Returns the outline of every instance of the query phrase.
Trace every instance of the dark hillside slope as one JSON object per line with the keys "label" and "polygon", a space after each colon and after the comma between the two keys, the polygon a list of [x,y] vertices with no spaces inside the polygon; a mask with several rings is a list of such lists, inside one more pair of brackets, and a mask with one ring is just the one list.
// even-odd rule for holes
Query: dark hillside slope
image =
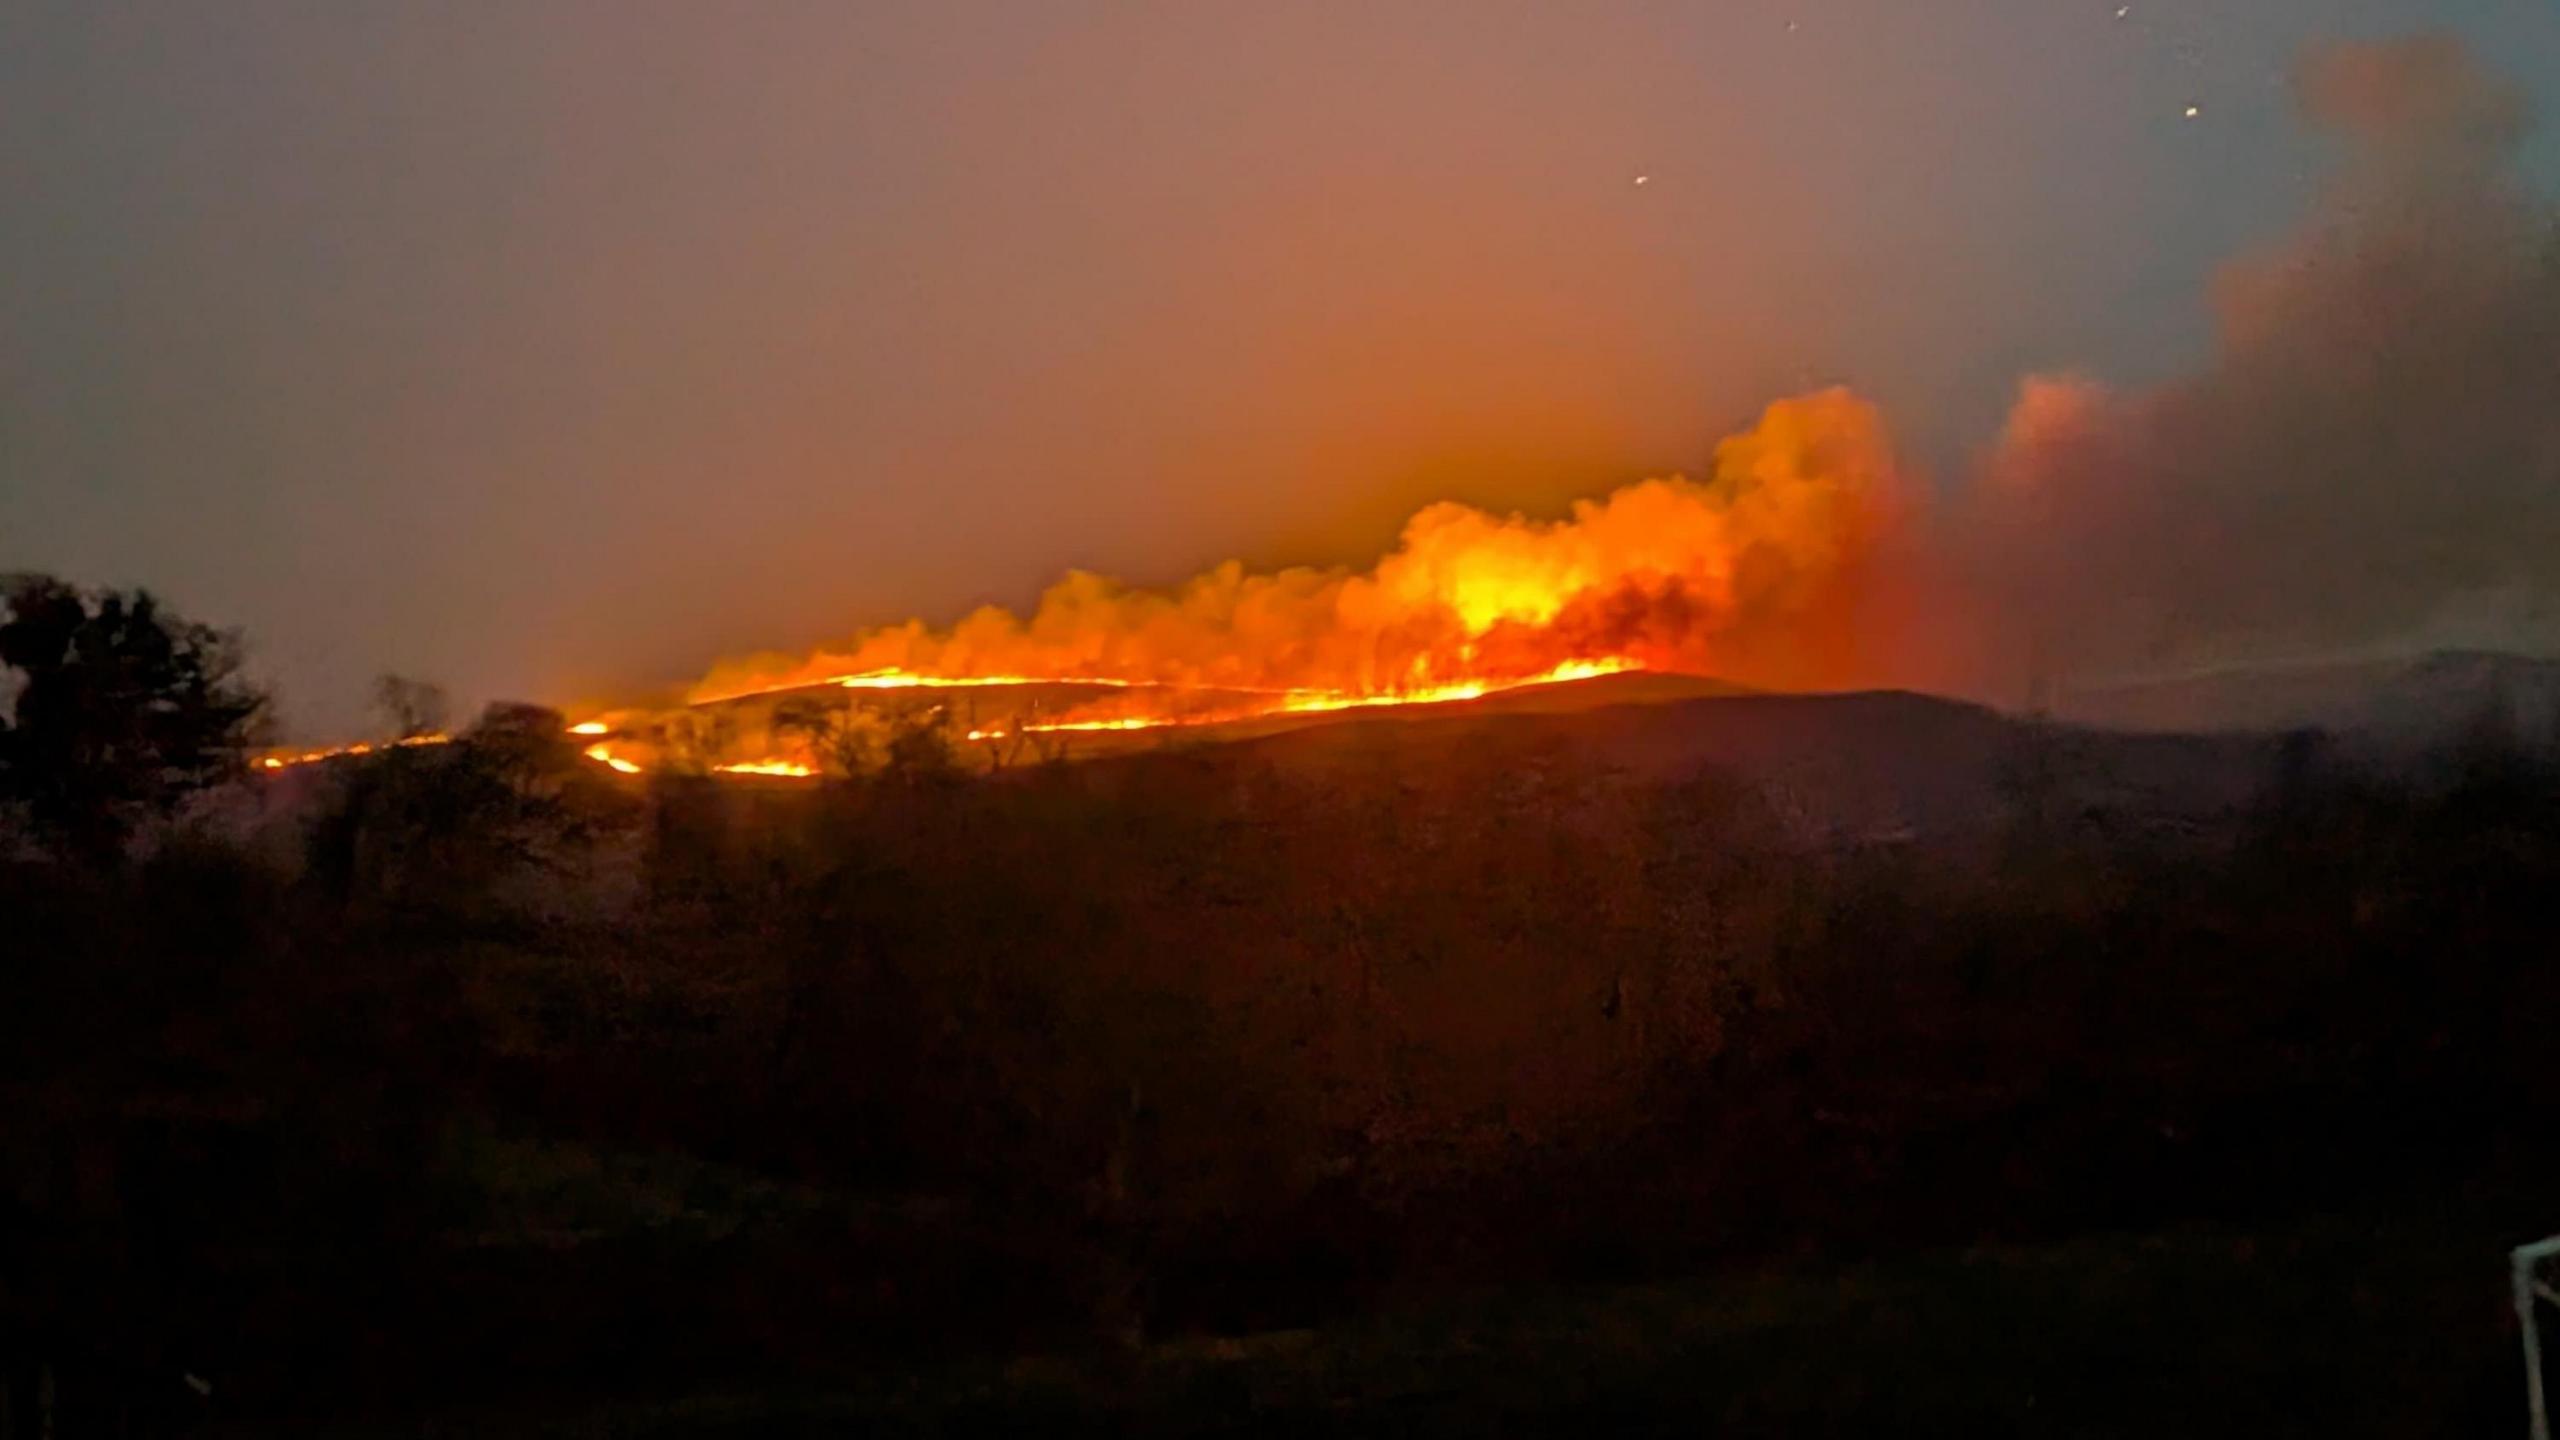
{"label": "dark hillside slope", "polygon": [[1758,787],[1791,826],[1808,840],[1861,840],[1960,835],[1991,826],[2031,799],[2075,816],[2098,815],[2140,824],[2195,824],[2230,814],[2257,793],[2269,772],[2274,746],[2261,738],[2122,734],[2042,725],[1959,702],[1899,691],[1824,695],[1744,695],[1598,707],[1565,713],[1457,713],[1421,719],[1343,721],[1225,747],[1229,760],[1335,774],[1345,784],[1396,771],[1413,783],[1426,781],[1441,756],[1514,757],[1521,763],[1571,764],[1641,782],[1677,781],[1711,769]]}
{"label": "dark hillside slope", "polygon": [[2410,657],[2243,667],[2066,693],[2057,704],[2062,714],[2075,722],[2144,731],[2203,731],[2327,729],[2402,748],[2431,745],[2457,738],[2486,719],[2511,727],[2520,737],[2549,738],[2560,719],[2560,662],[2493,651],[2439,651]]}

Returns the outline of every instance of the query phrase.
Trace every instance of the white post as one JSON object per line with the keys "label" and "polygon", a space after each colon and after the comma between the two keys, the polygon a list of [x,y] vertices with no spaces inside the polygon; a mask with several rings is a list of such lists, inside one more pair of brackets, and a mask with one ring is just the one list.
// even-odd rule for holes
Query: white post
{"label": "white post", "polygon": [[2526,1380],[2531,1440],[2551,1440],[2537,1322],[2536,1299],[2554,1299],[2554,1292],[2538,1280],[2537,1270],[2541,1262],[2560,1254],[2560,1235],[2514,1249],[2511,1253],[2511,1277],[2512,1297],[2520,1325]]}

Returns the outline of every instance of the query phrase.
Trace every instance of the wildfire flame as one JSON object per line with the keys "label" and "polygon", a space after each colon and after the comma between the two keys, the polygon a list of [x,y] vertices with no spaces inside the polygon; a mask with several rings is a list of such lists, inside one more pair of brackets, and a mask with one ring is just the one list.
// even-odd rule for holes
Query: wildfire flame
{"label": "wildfire flame", "polygon": [[974,741],[1021,734],[1132,731],[1191,725],[1225,723],[1267,715],[1321,713],[1357,708],[1459,702],[1526,687],[1595,678],[1644,668],[1630,660],[1615,657],[1601,660],[1566,662],[1543,674],[1508,682],[1468,682],[1373,694],[1279,691],[1277,703],[1179,714],[1141,714],[1079,720],[1033,721],[968,730],[965,737]]}
{"label": "wildfire flame", "polygon": [[768,760],[721,764],[713,767],[715,774],[753,775],[792,778],[811,778],[819,773],[816,767],[789,761]]}
{"label": "wildfire flame", "polygon": [[[643,767],[637,763],[614,754],[609,746],[601,743],[586,748],[583,753],[589,758],[600,762],[621,773],[630,774],[641,773]],[[571,733],[594,733],[582,730],[578,727],[572,727]]]}
{"label": "wildfire flame", "polygon": [[1138,695],[1020,726],[1021,730],[1134,729],[1248,716],[1471,698],[1520,685],[1639,669],[1729,674],[1778,632],[1821,610],[1889,523],[1899,504],[1895,467],[1878,413],[1846,391],[1834,390],[1773,404],[1753,429],[1722,442],[1707,480],[1650,479],[1575,505],[1567,519],[1545,522],[1443,502],[1413,516],[1395,549],[1368,570],[1298,568],[1257,575],[1231,562],[1170,590],[1137,589],[1090,573],[1070,572],[1026,618],[989,606],[940,631],[911,620],[807,656],[765,654],[720,664],[692,690],[695,705],[816,686],[881,689],[1065,685],[1151,692],[1214,692],[1235,702],[1204,715],[1188,707],[1152,708]]}
{"label": "wildfire flame", "polygon": [[275,750],[253,757],[250,763],[254,769],[271,772],[346,756],[362,756],[386,749],[450,744],[452,736],[438,732],[403,737],[383,742],[357,742],[327,747]]}
{"label": "wildfire flame", "polygon": [[[989,606],[940,631],[911,620],[806,656],[765,654],[719,664],[686,697],[694,710],[793,691],[1021,691],[1045,687],[989,722],[937,712],[952,734],[981,744],[1024,736],[1156,730],[1289,715],[1476,699],[1507,690],[1647,669],[1804,684],[1836,661],[1823,627],[1901,507],[1896,469],[1878,412],[1842,389],[1774,403],[1754,427],[1719,444],[1707,479],[1649,479],[1578,504],[1560,521],[1498,515],[1451,502],[1416,513],[1390,552],[1367,570],[1296,568],[1258,575],[1231,561],[1170,590],[1138,589],[1092,573],[1069,572],[1027,617]],[[665,762],[670,717],[620,710],[570,726],[588,758],[628,775]],[[801,778],[822,773],[816,741],[769,723],[762,745],[697,747],[692,763],[716,774]],[[269,769],[366,749],[354,746],[260,760]]]}

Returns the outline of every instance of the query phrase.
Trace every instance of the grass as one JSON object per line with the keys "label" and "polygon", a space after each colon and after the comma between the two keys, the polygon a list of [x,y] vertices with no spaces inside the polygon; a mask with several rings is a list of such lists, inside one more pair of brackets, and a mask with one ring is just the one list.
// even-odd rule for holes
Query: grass
{"label": "grass", "polygon": [[2276,1227],[2195,1226],[2141,1235],[1936,1252],[1870,1263],[1805,1263],[1674,1283],[1448,1296],[1311,1331],[1163,1341],[1138,1350],[974,1364],[804,1388],[487,1412],[319,1434],[647,1437],[976,1433],[1480,1435],[1525,1434],[2405,1435],[2520,1431],[2522,1382],[2504,1280],[2504,1249],[2517,1241],[2475,1197],[2378,1216],[2319,1216]]}

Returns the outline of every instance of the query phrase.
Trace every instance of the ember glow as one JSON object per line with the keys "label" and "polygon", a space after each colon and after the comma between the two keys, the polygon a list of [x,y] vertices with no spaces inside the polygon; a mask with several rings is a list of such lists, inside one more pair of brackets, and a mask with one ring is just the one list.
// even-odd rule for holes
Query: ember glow
{"label": "ember glow", "polygon": [[360,742],[316,748],[286,748],[267,751],[252,757],[249,762],[254,770],[271,772],[341,757],[362,756],[386,749],[443,745],[451,741],[452,736],[438,732],[410,736],[379,742]]}
{"label": "ember glow", "polygon": [[[587,747],[583,753],[589,758],[597,761],[621,773],[630,774],[640,773],[643,767],[637,763],[614,754],[610,746],[601,743]],[[572,733],[582,733],[579,729],[573,727]]]}
{"label": "ember glow", "polygon": [[1360,708],[1459,702],[1526,687],[1593,678],[1645,668],[1633,661],[1615,657],[1601,660],[1567,662],[1546,673],[1519,680],[1496,682],[1465,682],[1407,690],[1367,694],[1308,691],[1270,692],[1273,703],[1252,703],[1231,709],[1173,714],[1139,714],[1075,720],[1035,721],[966,731],[968,740],[994,739],[1013,733],[1034,734],[1149,730],[1184,725],[1216,724],[1273,715],[1324,713]]}
{"label": "ember glow", "polygon": [[715,774],[749,775],[786,778],[811,778],[819,773],[816,767],[795,762],[767,760],[721,764],[713,767]]}

